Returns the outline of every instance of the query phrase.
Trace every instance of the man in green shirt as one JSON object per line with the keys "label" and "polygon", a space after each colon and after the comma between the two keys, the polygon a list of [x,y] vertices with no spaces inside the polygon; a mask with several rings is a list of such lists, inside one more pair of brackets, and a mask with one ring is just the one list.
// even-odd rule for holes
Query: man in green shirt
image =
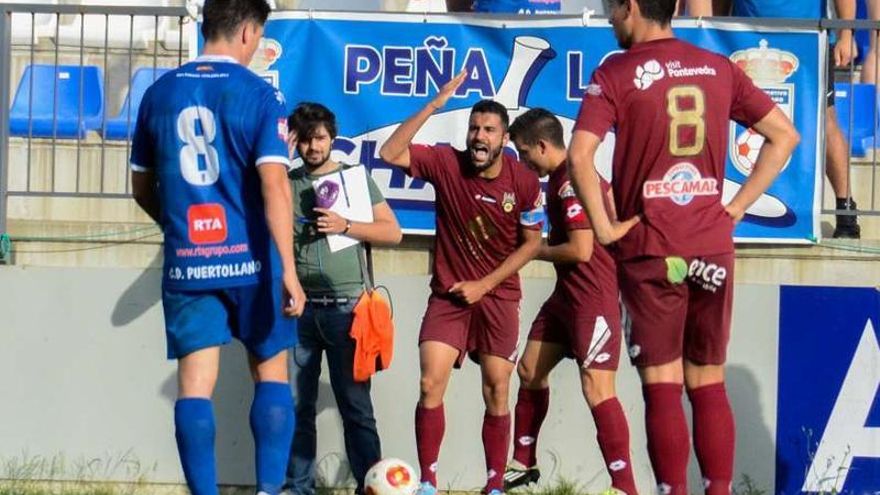
{"label": "man in green shirt", "polygon": [[[367,171],[362,175],[350,172],[361,165],[344,165],[329,159],[337,128],[334,113],[318,103],[301,103],[288,118],[291,154],[296,149],[304,165],[290,173],[295,220],[294,232],[297,273],[307,297],[305,310],[299,321],[299,342],[292,354],[292,376],[296,399],[296,427],[287,474],[287,488],[293,495],[315,495],[316,428],[315,423],[317,397],[322,355],[326,351],[331,384],[343,422],[346,453],[357,484],[356,494],[362,495],[365,472],[381,458],[380,441],[377,433],[370,393],[370,382],[355,382],[353,376],[355,342],[349,335],[353,318],[353,309],[365,285],[363,265],[363,242],[388,245],[399,244],[402,236],[396,217]],[[332,210],[333,204],[369,194],[373,220],[369,222],[350,221]],[[361,242],[334,252],[327,237],[340,234]],[[365,180],[351,180],[365,175]]]}

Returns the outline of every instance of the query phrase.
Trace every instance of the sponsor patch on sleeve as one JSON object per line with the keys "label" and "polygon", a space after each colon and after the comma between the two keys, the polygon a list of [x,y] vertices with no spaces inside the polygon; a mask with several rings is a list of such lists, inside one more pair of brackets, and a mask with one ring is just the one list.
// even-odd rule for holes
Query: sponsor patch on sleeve
{"label": "sponsor patch on sleeve", "polygon": [[522,211],[520,215],[520,224],[527,227],[534,226],[543,225],[545,217],[545,213],[543,207],[537,207],[530,210]]}
{"label": "sponsor patch on sleeve", "polygon": [[287,120],[286,118],[277,118],[277,130],[279,138],[286,143],[288,138],[288,133],[289,135]]}

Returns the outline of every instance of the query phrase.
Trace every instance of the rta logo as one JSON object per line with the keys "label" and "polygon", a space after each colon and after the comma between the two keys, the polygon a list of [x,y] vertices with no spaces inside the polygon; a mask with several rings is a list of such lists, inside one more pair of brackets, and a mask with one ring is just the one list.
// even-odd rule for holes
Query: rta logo
{"label": "rta logo", "polygon": [[722,287],[726,279],[727,272],[726,268],[699,258],[694,258],[689,265],[688,276],[691,281],[709,292],[716,292],[718,288]]}

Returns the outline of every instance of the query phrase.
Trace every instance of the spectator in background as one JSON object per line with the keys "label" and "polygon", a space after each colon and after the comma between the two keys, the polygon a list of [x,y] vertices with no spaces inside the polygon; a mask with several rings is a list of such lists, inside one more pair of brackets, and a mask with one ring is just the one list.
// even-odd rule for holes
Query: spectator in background
{"label": "spectator in background", "polygon": [[713,15],[713,0],[678,0],[678,5],[677,10],[680,15],[685,15],[693,17],[709,17]]}
{"label": "spectator in background", "polygon": [[[301,103],[288,118],[290,153],[299,152],[304,165],[290,173],[293,193],[295,256],[298,274],[308,299],[298,327],[299,342],[292,351],[292,378],[295,386],[297,427],[292,443],[286,484],[293,495],[314,495],[315,489],[316,426],[315,421],[322,356],[326,352],[331,384],[342,420],[347,457],[357,484],[356,494],[363,494],[366,471],[381,458],[380,440],[377,432],[370,392],[371,381],[355,382],[353,370],[356,343],[350,335],[354,308],[365,287],[366,254],[361,243],[333,252],[326,236],[340,233],[359,241],[389,245],[398,244],[401,239],[401,230],[394,214],[368,172],[360,183],[344,179],[341,173],[362,165],[339,164],[330,158],[333,141],[337,135],[336,116],[325,106],[315,103]],[[353,222],[330,210],[335,201],[346,201],[355,194],[369,195],[373,218],[372,222]],[[328,194],[317,193],[315,182],[327,178],[320,189]]]}
{"label": "spectator in background", "polygon": [[[876,84],[878,67],[877,60],[877,43],[880,33],[875,31],[869,34],[870,43],[868,52],[864,55],[862,64],[861,79],[862,83]],[[867,19],[874,21],[880,20],[880,0],[863,0],[867,11]]]}
{"label": "spectator in background", "polygon": [[501,13],[536,14],[559,13],[561,9],[561,0],[446,0],[448,12],[468,12]]}
{"label": "spectator in background", "polygon": [[[851,197],[849,178],[847,143],[838,124],[834,103],[834,67],[844,67],[851,63],[857,55],[852,30],[844,29],[837,32],[837,40],[829,54],[828,72],[826,94],[825,148],[826,152],[825,171],[835,195],[837,210],[856,210],[857,206]],[[733,16],[819,19],[827,17],[827,0],[731,0]],[[860,227],[854,214],[848,215],[837,215],[833,238],[860,239]],[[846,20],[851,20],[855,18],[856,9],[855,0],[834,0],[837,17]],[[874,4],[877,0],[868,0]],[[716,12],[724,12],[725,8]]]}

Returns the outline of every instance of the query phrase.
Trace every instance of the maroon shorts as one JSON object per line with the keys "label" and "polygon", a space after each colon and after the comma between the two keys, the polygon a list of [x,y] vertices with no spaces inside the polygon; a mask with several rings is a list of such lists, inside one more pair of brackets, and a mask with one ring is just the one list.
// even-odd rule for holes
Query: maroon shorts
{"label": "maroon shorts", "polygon": [[528,340],[560,344],[567,349],[566,356],[575,359],[583,369],[617,370],[620,355],[621,335],[621,320],[618,306],[604,311],[597,308],[573,308],[569,302],[554,292],[542,306],[531,327]]}
{"label": "maroon shorts", "polygon": [[455,367],[460,367],[467,354],[477,363],[479,354],[488,354],[498,356],[513,362],[517,360],[517,348],[519,332],[519,301],[501,299],[485,295],[478,303],[469,306],[454,299],[430,295],[428,306],[422,322],[419,338],[419,344],[426,341],[438,341],[452,346],[460,351]]}
{"label": "maroon shorts", "polygon": [[725,363],[729,338],[733,292],[734,258],[733,253],[690,258],[672,257],[644,257],[617,263],[629,354],[634,365],[640,367],[661,365],[682,357],[697,364],[716,365]]}

